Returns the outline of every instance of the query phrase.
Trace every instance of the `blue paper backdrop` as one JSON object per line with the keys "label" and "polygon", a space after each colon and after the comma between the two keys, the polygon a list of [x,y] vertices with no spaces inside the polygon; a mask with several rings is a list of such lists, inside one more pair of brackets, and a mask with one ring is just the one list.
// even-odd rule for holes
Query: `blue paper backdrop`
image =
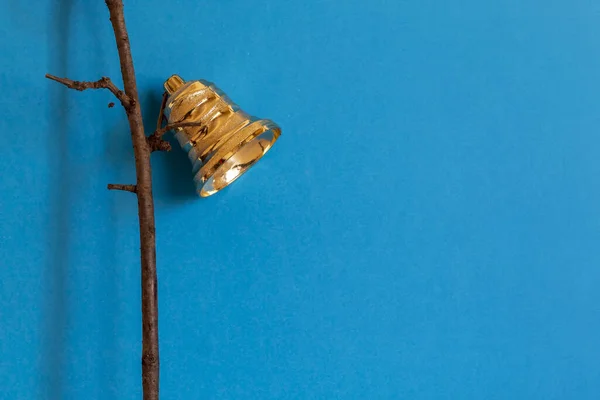
{"label": "blue paper backdrop", "polygon": [[[600,398],[600,2],[588,0],[450,1],[269,0],[149,1],[126,1],[126,11],[145,119],[150,130],[155,123],[163,80],[173,73],[214,81],[248,112],[275,120],[284,128],[281,140],[254,169],[224,192],[206,200],[195,198],[189,163],[180,149],[153,156],[159,269],[161,384],[163,399],[596,399]],[[107,192],[105,184],[134,182],[133,158],[126,118],[119,106],[109,110],[110,92],[70,92],[42,77],[48,72],[83,80],[109,75],[121,85],[118,58],[103,1],[64,0],[31,2],[4,0],[0,8],[2,105],[0,160],[0,370],[2,399],[140,399],[140,296],[136,202],[131,193]]]}

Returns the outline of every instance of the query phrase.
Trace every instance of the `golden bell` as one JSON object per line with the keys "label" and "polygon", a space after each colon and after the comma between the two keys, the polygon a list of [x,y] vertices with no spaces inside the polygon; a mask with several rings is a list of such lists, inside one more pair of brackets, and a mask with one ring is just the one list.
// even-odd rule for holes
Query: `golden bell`
{"label": "golden bell", "polygon": [[244,173],[270,149],[281,133],[281,129],[272,121],[253,117],[244,112],[211,82],[200,80],[186,82],[177,75],[173,75],[163,85],[169,95],[165,109],[169,124],[182,123],[198,123],[197,125],[174,128],[176,138],[192,163],[197,193],[203,197],[210,196],[229,185]]}

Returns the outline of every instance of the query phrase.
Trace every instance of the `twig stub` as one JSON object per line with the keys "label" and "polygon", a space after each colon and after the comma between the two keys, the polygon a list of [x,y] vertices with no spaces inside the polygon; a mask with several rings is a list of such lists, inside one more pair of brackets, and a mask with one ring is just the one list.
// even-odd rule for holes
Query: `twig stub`
{"label": "twig stub", "polygon": [[108,184],[107,187],[110,190],[117,190],[126,191],[134,193],[137,193],[137,189],[136,185],[130,184]]}

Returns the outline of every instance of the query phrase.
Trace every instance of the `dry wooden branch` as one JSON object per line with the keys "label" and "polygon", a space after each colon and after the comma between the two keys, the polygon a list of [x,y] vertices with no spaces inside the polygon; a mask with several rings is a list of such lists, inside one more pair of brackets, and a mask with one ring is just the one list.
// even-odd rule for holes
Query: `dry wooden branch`
{"label": "dry wooden branch", "polygon": [[159,360],[157,283],[154,206],[153,200],[150,155],[152,150],[145,136],[129,39],[126,27],[122,0],[105,0],[108,9],[118,51],[122,76],[124,84],[124,92],[118,89],[109,78],[105,77],[95,82],[80,82],[49,75],[45,76],[72,89],[80,90],[105,88],[111,91],[123,105],[128,118],[135,158],[136,185],[109,185],[109,189],[130,191],[137,195],[139,224],[140,228],[142,313],[142,383],[144,400],[159,400]]}
{"label": "dry wooden branch", "polygon": [[129,122],[134,151],[137,181],[138,212],[140,227],[141,262],[142,310],[142,376],[143,396],[144,400],[158,400],[159,394],[159,358],[158,325],[157,275],[156,266],[155,224],[150,157],[151,152],[146,140],[143,123],[130,44],[124,17],[123,2],[119,0],[106,0],[118,50],[125,92],[134,103],[127,114]]}

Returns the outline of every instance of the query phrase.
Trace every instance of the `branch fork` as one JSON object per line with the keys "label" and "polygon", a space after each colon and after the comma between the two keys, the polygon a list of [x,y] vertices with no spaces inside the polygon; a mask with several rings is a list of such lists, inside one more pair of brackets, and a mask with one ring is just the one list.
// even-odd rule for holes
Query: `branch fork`
{"label": "branch fork", "polygon": [[82,91],[89,89],[107,89],[112,92],[126,110],[127,111],[131,108],[133,100],[123,91],[118,88],[109,77],[103,77],[96,81],[77,81],[66,78],[58,77],[50,74],[46,74],[45,77],[51,80],[58,82],[71,89]]}

